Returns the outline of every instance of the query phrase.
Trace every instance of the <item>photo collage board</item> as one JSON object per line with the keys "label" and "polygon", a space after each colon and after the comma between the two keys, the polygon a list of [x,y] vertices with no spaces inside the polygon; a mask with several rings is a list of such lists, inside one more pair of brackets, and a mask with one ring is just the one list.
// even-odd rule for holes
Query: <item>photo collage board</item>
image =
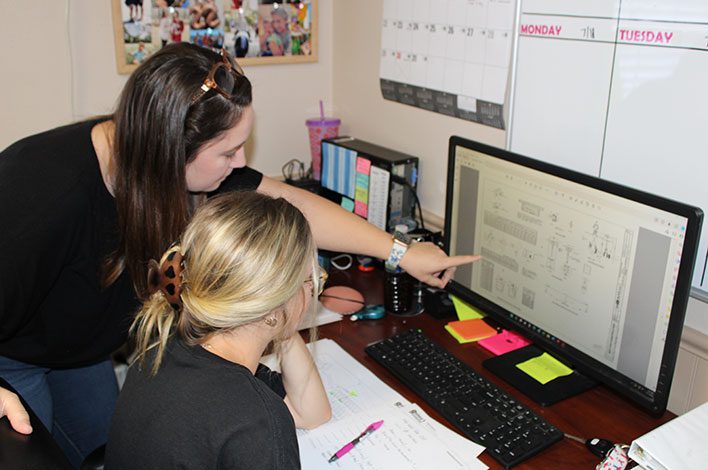
{"label": "photo collage board", "polygon": [[316,61],[315,0],[289,0],[278,2],[271,0],[113,0],[115,18],[117,62],[120,73],[128,73],[160,48],[175,42],[188,42],[217,50],[224,49],[244,64],[308,61]]}

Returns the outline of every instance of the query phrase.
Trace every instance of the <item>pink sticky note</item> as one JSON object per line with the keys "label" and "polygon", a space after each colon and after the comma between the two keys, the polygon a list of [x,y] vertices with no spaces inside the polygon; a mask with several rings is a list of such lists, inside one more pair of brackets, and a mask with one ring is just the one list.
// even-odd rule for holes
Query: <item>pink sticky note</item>
{"label": "pink sticky note", "polygon": [[368,205],[360,201],[355,201],[355,206],[354,213],[358,215],[365,218],[368,216]]}
{"label": "pink sticky note", "polygon": [[487,349],[496,355],[500,355],[520,348],[530,344],[530,341],[523,337],[513,332],[507,330],[503,330],[502,333],[496,335],[485,339],[478,342],[479,345]]}
{"label": "pink sticky note", "polygon": [[356,172],[361,173],[368,175],[370,174],[370,168],[371,164],[370,160],[361,157],[357,157],[356,166]]}

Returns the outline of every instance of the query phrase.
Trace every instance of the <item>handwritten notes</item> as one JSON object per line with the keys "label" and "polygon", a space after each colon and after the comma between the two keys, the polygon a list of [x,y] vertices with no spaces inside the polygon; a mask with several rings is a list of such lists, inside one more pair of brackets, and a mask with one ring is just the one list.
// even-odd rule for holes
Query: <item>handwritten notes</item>
{"label": "handwritten notes", "polygon": [[[391,468],[420,469],[441,468],[454,470],[459,469],[483,469],[487,468],[477,457],[484,448],[464,438],[431,418],[417,405],[409,402],[354,359],[333,341],[325,339],[308,346],[312,351],[332,406],[333,417],[329,422],[313,430],[297,430],[302,468],[318,470],[323,469],[363,470]],[[350,441],[371,423],[383,419],[384,425],[336,462],[328,463],[328,458],[345,443]]]}

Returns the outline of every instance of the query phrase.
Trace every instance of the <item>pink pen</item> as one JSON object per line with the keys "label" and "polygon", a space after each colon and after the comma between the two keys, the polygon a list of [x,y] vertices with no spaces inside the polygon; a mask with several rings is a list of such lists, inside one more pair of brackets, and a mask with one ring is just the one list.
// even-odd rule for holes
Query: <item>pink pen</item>
{"label": "pink pen", "polygon": [[370,425],[358,436],[353,440],[345,445],[334,454],[327,462],[331,463],[339,459],[350,451],[365,437],[381,427],[384,422],[383,420],[374,423]]}

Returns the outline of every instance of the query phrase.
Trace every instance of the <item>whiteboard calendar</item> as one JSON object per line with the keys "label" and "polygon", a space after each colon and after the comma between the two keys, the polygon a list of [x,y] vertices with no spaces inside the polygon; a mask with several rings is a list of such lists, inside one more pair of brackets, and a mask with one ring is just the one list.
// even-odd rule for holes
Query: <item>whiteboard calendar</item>
{"label": "whiteboard calendar", "polygon": [[516,0],[384,0],[380,69],[380,85],[384,98],[436,112],[504,129],[503,108],[511,56]]}
{"label": "whiteboard calendar", "polygon": [[[511,71],[513,90],[509,99],[508,148],[515,152],[697,206],[708,212],[708,192],[705,188],[708,171],[708,87],[704,86],[708,71],[708,0],[676,0],[661,2],[654,0],[566,0],[522,0],[514,64]],[[693,285],[704,290],[708,300],[708,223],[704,222]]]}

